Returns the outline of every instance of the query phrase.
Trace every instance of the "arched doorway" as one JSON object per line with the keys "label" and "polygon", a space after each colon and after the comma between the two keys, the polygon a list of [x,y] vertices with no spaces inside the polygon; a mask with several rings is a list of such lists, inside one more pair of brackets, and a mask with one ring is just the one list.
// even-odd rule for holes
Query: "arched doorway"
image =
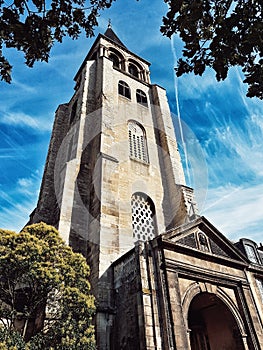
{"label": "arched doorway", "polygon": [[244,347],[241,335],[236,321],[230,310],[228,308],[214,293],[199,293],[194,297],[190,305],[188,315],[188,324],[190,331],[190,338],[191,350],[244,350]]}

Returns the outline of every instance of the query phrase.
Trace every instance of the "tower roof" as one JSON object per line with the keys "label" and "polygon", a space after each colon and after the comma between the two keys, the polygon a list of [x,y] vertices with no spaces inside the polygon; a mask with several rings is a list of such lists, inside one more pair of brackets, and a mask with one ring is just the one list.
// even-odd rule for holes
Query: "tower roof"
{"label": "tower roof", "polygon": [[127,47],[125,46],[114,32],[112,29],[110,24],[109,24],[107,29],[105,33],[104,32],[104,36],[105,36],[117,44],[127,49]]}
{"label": "tower roof", "polygon": [[90,60],[94,51],[93,51],[96,47],[96,46],[101,38],[107,39],[111,43],[115,44],[124,50],[145,63],[145,64],[149,66],[150,64],[149,62],[134,53],[133,53],[125,46],[112,29],[111,24],[109,21],[108,27],[104,34],[99,34],[93,44],[86,57],[83,62],[73,80],[77,80],[77,78],[85,63],[89,58]]}

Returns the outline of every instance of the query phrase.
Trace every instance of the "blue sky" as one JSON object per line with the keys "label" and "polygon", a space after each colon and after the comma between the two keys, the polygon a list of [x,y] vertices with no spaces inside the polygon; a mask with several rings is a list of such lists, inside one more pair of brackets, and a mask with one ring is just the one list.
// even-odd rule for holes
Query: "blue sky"
{"label": "blue sky", "polygon": [[[217,83],[212,71],[207,71],[202,78],[191,75],[175,78],[173,68],[182,46],[179,39],[175,37],[171,40],[162,36],[159,30],[161,20],[167,9],[166,5],[161,0],[117,0],[110,9],[102,12],[96,34],[105,32],[109,18],[111,18],[113,29],[125,45],[132,51],[151,62],[151,81],[166,88],[177,131],[178,139],[186,174],[187,184],[195,189],[200,214],[205,216],[224,234],[230,239],[235,241],[242,237],[247,237],[258,242],[262,241],[263,216],[263,102],[257,99],[249,99],[245,97],[246,87],[242,82],[242,75],[237,68],[231,69],[229,76],[225,82]],[[13,80],[11,86],[0,81],[0,168],[0,227],[18,231],[25,225],[29,215],[36,205],[42,175],[55,111],[59,104],[68,102],[73,93],[74,84],[73,78],[94,40],[83,37],[76,41],[67,39],[61,44],[56,44],[52,50],[49,64],[37,62],[32,70],[25,66],[23,55],[13,50],[9,50],[5,53],[13,66]],[[183,134],[178,133],[178,115],[180,118]]]}

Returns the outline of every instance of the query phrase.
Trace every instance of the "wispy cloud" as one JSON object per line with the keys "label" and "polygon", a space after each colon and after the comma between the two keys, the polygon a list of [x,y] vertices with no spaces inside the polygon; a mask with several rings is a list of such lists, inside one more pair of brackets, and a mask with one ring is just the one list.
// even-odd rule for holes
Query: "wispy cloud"
{"label": "wispy cloud", "polygon": [[23,92],[23,94],[29,93],[32,94],[36,94],[38,92],[36,88],[31,85],[29,85],[16,79],[14,79],[13,78],[12,83],[14,86],[16,88],[22,92]]}
{"label": "wispy cloud", "polygon": [[[262,101],[245,98],[246,86],[242,83],[243,78],[239,69],[231,69],[225,82],[217,83],[213,71],[209,70],[201,77],[186,75],[178,79],[178,91],[181,116],[188,128],[186,137],[188,157],[193,178],[192,186],[197,194],[201,193],[199,206],[203,213],[225,234],[233,240],[243,235],[260,241],[263,214],[261,209],[263,205],[261,198],[263,170],[263,110]],[[36,202],[41,175],[32,175],[32,168],[43,167],[48,139],[47,135],[52,123],[55,109],[58,104],[69,100],[73,92],[73,77],[94,40],[83,37],[77,41],[65,40],[62,45],[56,44],[52,50],[50,62],[37,64],[33,69],[26,68],[20,55],[16,60],[12,85],[1,85],[0,106],[0,155],[3,170],[0,192],[0,226],[17,229],[24,225]],[[167,7],[165,3],[156,0],[151,2],[131,2],[128,10],[126,2],[117,2],[99,18],[100,27],[99,31],[103,33],[107,29],[108,17],[112,19],[113,29],[130,50],[152,62],[151,71],[152,80],[167,89],[172,109],[175,105],[173,67],[175,66],[169,39],[162,37],[159,31],[162,15],[166,13]],[[179,57],[182,44],[175,38],[175,48]],[[202,210],[206,192],[207,198],[204,211]]]}
{"label": "wispy cloud", "polygon": [[263,184],[259,184],[259,185],[247,187],[242,187],[228,186],[208,189],[207,200],[205,208],[202,214],[206,216],[218,229],[230,239],[237,240],[242,237],[249,237],[253,240],[260,242],[262,239],[263,215]]}
{"label": "wispy cloud", "polygon": [[[230,239],[237,240],[241,237],[248,237],[258,242],[262,241],[263,218],[263,162],[263,105],[261,100],[245,98],[246,86],[242,83],[243,79],[239,69],[232,69],[226,81],[218,84],[215,80],[211,71],[206,72],[204,76],[200,78],[190,74],[178,79],[180,113],[187,126],[184,129],[188,157],[192,171],[198,175],[199,183],[193,183],[201,214],[207,216],[210,221]],[[198,144],[202,152],[197,152],[197,147],[192,144]],[[203,194],[200,201],[198,191]],[[206,171],[208,175],[208,181],[206,186]],[[206,201],[204,201],[206,192]]]}
{"label": "wispy cloud", "polygon": [[18,232],[24,227],[27,222],[28,221],[30,212],[34,209],[35,205],[35,201],[33,201],[27,200],[29,201],[24,201],[21,203],[17,202],[12,205],[12,206],[1,208],[0,213],[0,226],[1,228],[10,230]]}
{"label": "wispy cloud", "polygon": [[0,227],[11,230],[18,231],[25,225],[29,217],[30,212],[34,209],[37,200],[40,183],[40,178],[39,173],[37,170],[35,173],[31,173],[30,177],[26,178],[18,178],[17,183],[10,187],[8,192],[0,190]]}
{"label": "wispy cloud", "polygon": [[18,185],[22,187],[23,188],[27,188],[32,187],[33,182],[32,178],[21,178],[19,179],[18,180]]}
{"label": "wispy cloud", "polygon": [[17,190],[18,191],[23,194],[29,197],[31,196],[33,200],[34,199],[37,198],[39,190],[40,185],[41,175],[39,170],[37,170],[33,173],[31,173],[29,177],[23,178],[18,178],[16,186]]}
{"label": "wispy cloud", "polygon": [[[16,154],[10,155],[12,154],[3,154],[1,155],[0,153],[0,159],[11,159],[16,157]],[[1,149],[0,152],[2,151]]]}
{"label": "wispy cloud", "polygon": [[[222,116],[223,121],[219,124],[214,121],[214,127],[208,131],[208,137],[204,145],[205,150],[207,154],[207,158],[210,159],[209,164],[212,168],[214,164],[216,170],[220,167],[228,165],[229,169],[233,173],[241,175],[250,172],[255,177],[259,177],[263,176],[263,164],[262,141],[263,137],[262,116],[252,114],[241,120],[230,120],[226,121]],[[212,162],[216,159],[222,162],[214,163]]]}
{"label": "wispy cloud", "polygon": [[26,114],[22,112],[16,113],[5,113],[1,112],[2,116],[0,120],[0,123],[3,124],[11,126],[20,127],[27,127],[38,131],[45,132],[51,130],[52,125],[50,121],[46,120],[46,118],[42,119],[38,117],[34,117]]}

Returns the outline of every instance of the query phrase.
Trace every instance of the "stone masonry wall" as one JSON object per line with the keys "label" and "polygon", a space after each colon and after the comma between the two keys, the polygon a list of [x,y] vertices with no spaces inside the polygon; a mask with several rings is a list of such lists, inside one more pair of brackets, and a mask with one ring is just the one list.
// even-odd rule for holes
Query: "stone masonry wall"
{"label": "stone masonry wall", "polygon": [[62,142],[68,131],[69,127],[69,111],[68,104],[64,104],[59,106],[56,112],[50,143],[41,186],[38,203],[36,208],[30,217],[30,224],[42,221],[55,226],[58,227],[59,215],[59,206],[55,190],[55,185],[54,170],[57,158],[58,151],[60,147]]}

